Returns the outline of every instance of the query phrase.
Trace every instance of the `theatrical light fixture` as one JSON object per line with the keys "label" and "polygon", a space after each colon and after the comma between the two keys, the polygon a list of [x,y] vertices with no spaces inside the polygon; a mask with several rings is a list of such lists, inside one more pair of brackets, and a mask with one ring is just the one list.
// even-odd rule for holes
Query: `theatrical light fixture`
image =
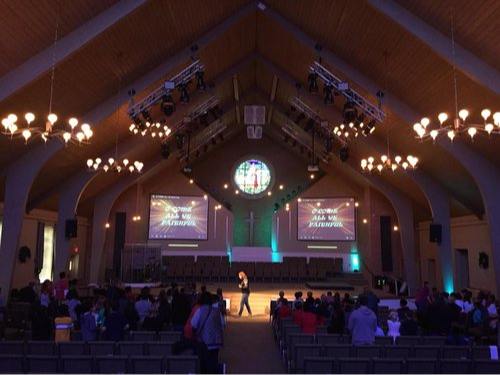
{"label": "theatrical light fixture", "polygon": [[28,112],[24,115],[25,127],[18,123],[18,116],[13,113],[2,119],[2,133],[11,139],[23,138],[26,145],[30,141],[40,137],[45,143],[50,139],[54,138],[59,140],[65,144],[72,143],[80,145],[85,144],[89,144],[93,133],[88,123],[79,124],[79,120],[75,117],[69,118],[64,128],[54,128],[59,118],[53,111],[53,99],[55,76],[55,66],[58,35],[58,24],[56,21],[55,36],[53,47],[49,107],[47,117],[34,127],[36,116],[33,112]]}
{"label": "theatrical light fixture", "polygon": [[338,93],[345,98],[348,102],[352,102],[356,108],[358,108],[367,115],[375,119],[378,123],[382,123],[385,117],[385,113],[380,108],[375,106],[368,100],[351,88],[347,82],[343,81],[328,70],[319,62],[315,61],[309,69],[309,82],[311,87],[311,77],[320,78],[324,85],[332,86],[334,92]]}
{"label": "theatrical light fixture", "polygon": [[[172,99],[172,93],[176,88],[180,93],[180,102],[185,104],[189,102],[189,98],[188,85],[195,76],[197,81],[196,88],[200,91],[204,91],[205,85],[203,72],[205,68],[197,58],[195,61],[168,81],[165,82],[159,87],[147,96],[136,103],[134,101],[135,90],[129,91],[130,101],[130,105],[127,113],[137,126],[136,119],[145,114],[150,114],[151,109],[159,103],[162,111],[166,116],[171,116],[175,110],[175,105]],[[153,123],[152,119],[144,118],[144,121]]]}
{"label": "theatrical light fixture", "polygon": [[170,149],[169,145],[165,142],[166,143],[162,143],[161,148],[161,155],[164,160],[168,159],[170,155]]}
{"label": "theatrical light fixture", "polygon": [[181,83],[178,88],[180,92],[180,103],[183,104],[188,104],[190,99],[189,96],[189,94],[187,88],[187,84],[185,83]]}
{"label": "theatrical light fixture", "polygon": [[206,90],[206,85],[204,79],[204,75],[205,75],[204,71],[199,71],[197,72],[196,73],[196,90],[199,92],[205,92]]}
{"label": "theatrical light fixture", "polygon": [[349,158],[349,150],[348,146],[342,146],[339,152],[339,157],[342,162],[347,162],[347,161]]}
{"label": "theatrical light fixture", "polygon": [[316,72],[312,71],[309,74],[308,78],[309,86],[309,92],[313,94],[316,94],[318,91],[318,85],[317,81],[318,75]]}
{"label": "theatrical light fixture", "polygon": [[[207,115],[208,111],[213,109],[218,106],[218,100],[216,96],[212,95],[206,100],[174,124],[168,125],[164,119],[156,122],[152,122],[153,119],[149,116],[150,121],[142,122],[138,116],[135,117],[129,127],[130,132],[134,134],[144,136],[148,135],[161,141],[166,139],[175,135],[178,138],[177,134],[181,132],[187,125],[191,123],[197,118],[203,119],[201,118]],[[161,110],[169,117],[175,110],[175,104],[173,101],[170,93],[163,96],[160,106]]]}
{"label": "theatrical light fixture", "polygon": [[162,97],[161,101],[160,106],[161,111],[168,117],[172,116],[176,109],[176,106],[171,94],[169,93],[165,93]]}
{"label": "theatrical light fixture", "polygon": [[333,86],[330,84],[326,84],[324,87],[323,91],[324,93],[324,102],[326,106],[332,106],[334,102]]}

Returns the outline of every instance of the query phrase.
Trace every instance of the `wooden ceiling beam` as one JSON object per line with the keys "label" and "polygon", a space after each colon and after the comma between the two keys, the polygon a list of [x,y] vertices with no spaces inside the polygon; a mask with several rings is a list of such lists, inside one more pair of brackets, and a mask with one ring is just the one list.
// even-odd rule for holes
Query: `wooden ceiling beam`
{"label": "wooden ceiling beam", "polygon": [[[84,166],[84,161],[82,161],[82,168],[67,179],[64,184],[57,183],[52,186],[37,196],[29,200],[26,206],[26,212],[29,212],[35,208],[53,195],[62,193],[70,186],[74,184],[73,180],[78,180],[85,176],[90,180],[100,173],[89,173]],[[255,56],[251,54],[241,61],[234,65],[219,76],[215,78],[212,82],[216,87],[223,83],[236,73],[242,70],[249,64],[254,62]],[[130,135],[118,145],[124,158],[129,153],[134,151],[141,143],[136,135]],[[194,109],[207,99],[207,95],[196,95],[191,102],[189,108]],[[185,116],[185,112],[178,110],[174,114],[170,119],[174,124]],[[116,152],[116,147],[114,146],[101,156],[102,160],[106,160],[110,157],[114,157]],[[74,203],[78,205],[78,201]]]}
{"label": "wooden ceiling beam", "polygon": [[375,9],[383,14],[425,44],[450,64],[454,65],[475,82],[489,89],[500,96],[500,73],[495,69],[455,42],[455,55],[453,52],[450,39],[401,6],[391,0],[368,0],[368,3]]}
{"label": "wooden ceiling beam", "polygon": [[51,69],[53,63],[57,65],[63,61],[106,31],[146,4],[148,0],[121,0],[121,1],[107,9],[58,41],[55,53],[55,61],[53,62],[54,45],[48,47],[19,66],[4,76],[0,80],[0,102],[4,100],[34,81]]}

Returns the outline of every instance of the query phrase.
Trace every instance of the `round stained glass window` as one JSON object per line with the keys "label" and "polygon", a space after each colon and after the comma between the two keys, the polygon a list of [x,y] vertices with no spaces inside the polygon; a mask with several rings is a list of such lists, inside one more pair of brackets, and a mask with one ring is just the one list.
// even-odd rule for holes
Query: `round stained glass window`
{"label": "round stained glass window", "polygon": [[250,159],[242,162],[237,166],[234,175],[234,181],[238,189],[244,193],[253,196],[258,195],[265,191],[271,185],[271,170],[263,161],[255,159]]}

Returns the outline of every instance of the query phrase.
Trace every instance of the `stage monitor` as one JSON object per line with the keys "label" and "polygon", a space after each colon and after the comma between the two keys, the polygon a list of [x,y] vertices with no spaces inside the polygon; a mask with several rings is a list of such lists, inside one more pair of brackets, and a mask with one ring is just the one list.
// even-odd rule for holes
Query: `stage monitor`
{"label": "stage monitor", "polygon": [[356,241],[355,201],[354,198],[301,198],[298,202],[298,229],[297,236],[298,240],[313,241]]}
{"label": "stage monitor", "polygon": [[186,196],[166,195],[152,194],[150,200],[149,235],[149,240],[208,240],[208,198],[201,196]]}

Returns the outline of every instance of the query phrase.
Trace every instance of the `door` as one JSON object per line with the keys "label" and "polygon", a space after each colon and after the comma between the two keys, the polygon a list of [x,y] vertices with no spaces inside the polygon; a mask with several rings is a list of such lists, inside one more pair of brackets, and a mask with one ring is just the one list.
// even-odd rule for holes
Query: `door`
{"label": "door", "polygon": [[468,249],[455,249],[455,278],[457,282],[457,286],[456,290],[461,290],[464,288],[470,288],[469,269]]}

